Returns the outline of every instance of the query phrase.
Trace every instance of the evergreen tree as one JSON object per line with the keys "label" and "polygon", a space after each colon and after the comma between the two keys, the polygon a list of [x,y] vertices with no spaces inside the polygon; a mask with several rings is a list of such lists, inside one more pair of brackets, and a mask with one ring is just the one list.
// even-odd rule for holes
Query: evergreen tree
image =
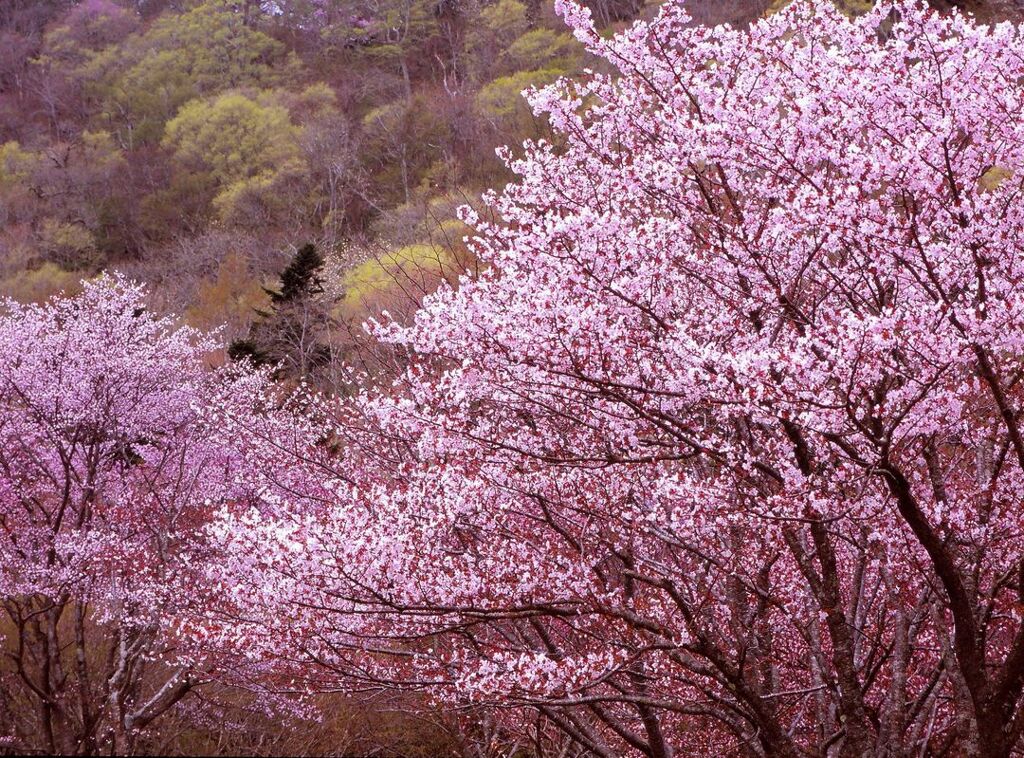
{"label": "evergreen tree", "polygon": [[228,357],[235,362],[247,360],[255,366],[263,366],[272,363],[273,359],[263,350],[258,345],[251,337],[234,339],[230,344],[227,350]]}
{"label": "evergreen tree", "polygon": [[319,275],[324,265],[324,260],[313,244],[307,243],[300,248],[290,263],[281,274],[281,291],[266,290],[274,304],[279,304],[292,302],[300,297],[322,293],[322,281]]}
{"label": "evergreen tree", "polygon": [[280,363],[279,376],[304,377],[311,370],[329,362],[331,349],[318,339],[321,328],[331,317],[318,296],[323,293],[321,273],[325,261],[312,243],[301,246],[281,275],[281,284],[278,290],[264,288],[271,299],[271,311],[257,311],[261,317],[251,328],[248,337],[233,341],[227,351],[232,361],[247,360],[257,366]]}

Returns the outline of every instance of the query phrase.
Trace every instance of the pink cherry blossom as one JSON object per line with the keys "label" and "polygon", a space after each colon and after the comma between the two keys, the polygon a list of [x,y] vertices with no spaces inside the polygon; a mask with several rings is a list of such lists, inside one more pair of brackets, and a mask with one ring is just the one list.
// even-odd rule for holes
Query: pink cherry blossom
{"label": "pink cherry blossom", "polygon": [[[37,306],[6,302],[0,323],[0,487],[0,596],[10,643],[0,677],[4,703],[25,702],[17,742],[47,753],[131,753],[143,731],[200,685],[216,679],[266,687],[266,669],[230,648],[211,645],[205,619],[208,606],[230,609],[230,596],[208,581],[207,563],[218,559],[206,531],[223,507],[270,507],[275,492],[248,470],[285,450],[294,429],[303,428],[265,374],[244,369],[211,371],[206,357],[218,344],[215,338],[149,313],[143,288],[118,278],[107,277],[85,284],[83,294]],[[229,435],[229,429],[279,427],[269,447],[260,435]],[[285,469],[280,467],[278,482],[288,481]]]}
{"label": "pink cherry blossom", "polygon": [[558,135],[508,160],[517,180],[488,199],[495,221],[466,213],[485,272],[429,297],[411,325],[375,324],[377,336],[409,351],[412,365],[397,381],[336,409],[343,464],[321,474],[317,509],[281,501],[276,513],[233,514],[219,527],[225,550],[242,566],[238,605],[260,623],[240,624],[238,634],[319,663],[311,669],[361,687],[419,686],[450,707],[489,708],[508,731],[543,747],[563,738],[594,755],[928,755],[1005,756],[1018,753],[1024,722],[1024,439],[1020,430],[1024,401],[1024,39],[1013,25],[978,26],[960,13],[941,16],[914,2],[887,3],[852,21],[824,0],[797,2],[746,30],[690,27],[680,1],[609,40],[596,34],[583,7],[564,0],[558,6],[579,39],[614,70],[532,91],[528,98]]}

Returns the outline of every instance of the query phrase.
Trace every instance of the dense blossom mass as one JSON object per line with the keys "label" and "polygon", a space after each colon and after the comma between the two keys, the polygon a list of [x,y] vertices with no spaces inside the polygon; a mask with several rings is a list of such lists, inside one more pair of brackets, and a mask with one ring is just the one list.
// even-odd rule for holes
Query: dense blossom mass
{"label": "dense blossom mass", "polygon": [[680,2],[609,40],[595,33],[583,9],[565,1],[560,8],[580,41],[615,70],[533,91],[529,99],[557,134],[509,162],[517,180],[489,199],[491,222],[467,213],[486,272],[430,296],[412,326],[377,323],[378,336],[410,351],[410,367],[394,384],[338,410],[346,458],[331,507],[277,521],[241,516],[224,531],[239,555],[270,554],[258,567],[246,564],[248,603],[277,612],[292,644],[363,684],[419,684],[450,704],[496,706],[505,726],[541,749],[565,736],[595,755],[1012,755],[1024,729],[1024,558],[1022,554],[1024,250],[1024,40],[1013,25],[977,26],[962,15],[941,16],[914,3],[886,4],[852,21],[824,2],[798,2],[747,30],[691,28]]}
{"label": "dense blossom mass", "polygon": [[[204,530],[226,504],[272,507],[275,488],[253,473],[268,466],[283,478],[289,469],[278,452],[303,433],[303,423],[280,404],[266,374],[245,370],[210,372],[204,357],[218,345],[212,337],[148,313],[143,288],[115,278],[103,278],[85,286],[83,294],[34,307],[8,303],[0,325],[0,491],[0,618],[7,640],[0,676],[0,733],[6,743],[43,753],[82,754],[135,752],[147,728],[201,684],[217,679],[241,682],[264,673],[226,649],[191,644],[187,620],[211,605],[226,607],[231,598],[206,580],[205,563],[216,558]],[[244,436],[227,434],[226,419],[260,432]]]}

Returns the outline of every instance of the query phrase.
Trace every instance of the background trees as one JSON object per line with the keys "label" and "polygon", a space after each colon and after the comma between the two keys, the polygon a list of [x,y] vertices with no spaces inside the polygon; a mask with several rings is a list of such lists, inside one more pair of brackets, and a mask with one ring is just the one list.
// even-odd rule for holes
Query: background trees
{"label": "background trees", "polygon": [[302,182],[309,169],[302,159],[298,142],[298,129],[291,124],[287,109],[272,102],[259,103],[239,93],[229,93],[210,101],[193,101],[182,109],[167,125],[163,145],[174,150],[174,158],[184,172],[200,176],[200,183],[209,185],[214,193],[211,203],[224,222],[264,225],[282,224],[284,214],[299,214],[302,210],[302,194],[288,191],[288,185]]}
{"label": "background trees", "polygon": [[[529,9],[519,2],[439,3],[431,1],[234,3],[215,0],[146,4],[93,0],[9,8],[2,17],[5,44],[0,72],[0,145],[19,170],[4,173],[0,214],[8,220],[0,232],[0,289],[23,298],[47,293],[111,266],[151,282],[155,295],[180,311],[198,308],[213,317],[215,282],[226,257],[244,260],[245,288],[271,287],[299,240],[313,240],[326,256],[353,267],[414,243],[427,244],[443,217],[410,241],[408,228],[393,222],[420,207],[453,195],[468,198],[509,176],[493,148],[544,133],[543,125],[520,104],[519,89],[580,68],[583,52],[548,7]],[[199,265],[179,260],[183,249],[212,250],[205,240],[235,235],[235,245],[219,245],[221,258]],[[220,318],[237,320],[226,300]],[[249,244],[254,228],[261,245]]]}
{"label": "background trees", "polygon": [[236,340],[228,347],[228,355],[234,360],[246,360],[258,366],[274,366],[279,377],[305,380],[311,379],[331,361],[330,343],[331,317],[324,293],[324,260],[311,243],[300,247],[293,259],[281,274],[280,290],[266,290],[270,302],[267,310],[259,312],[260,318],[253,326],[247,338]]}

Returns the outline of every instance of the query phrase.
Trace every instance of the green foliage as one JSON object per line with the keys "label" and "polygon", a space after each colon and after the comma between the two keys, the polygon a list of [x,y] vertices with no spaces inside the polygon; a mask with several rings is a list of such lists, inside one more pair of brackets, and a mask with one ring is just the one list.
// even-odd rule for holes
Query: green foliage
{"label": "green foliage", "polygon": [[173,150],[175,158],[184,170],[205,173],[219,190],[214,202],[222,218],[228,218],[238,210],[243,199],[271,198],[283,180],[304,176],[306,169],[298,142],[299,130],[291,123],[287,108],[265,99],[260,103],[236,91],[210,100],[195,100],[185,105],[167,125],[163,145]]}
{"label": "green foliage", "polygon": [[280,376],[304,377],[311,371],[319,369],[330,359],[331,351],[325,341],[329,319],[323,296],[322,275],[324,260],[313,244],[307,243],[301,247],[281,275],[281,285],[279,290],[264,288],[264,293],[269,296],[271,307],[268,311],[257,310],[260,320],[253,324],[246,338],[234,340],[228,350],[229,357],[236,361],[246,359],[258,365],[280,363]]}
{"label": "green foliage", "polygon": [[298,93],[293,95],[287,92],[279,92],[279,97],[293,115],[309,120],[327,117],[336,118],[343,118],[338,111],[338,99],[334,90],[327,84],[323,82],[315,82]]}
{"label": "green foliage", "polygon": [[366,25],[358,28],[358,34],[372,41],[365,49],[365,54],[382,58],[400,58],[437,32],[437,18],[435,12],[435,4],[429,0],[385,0],[379,4],[377,11]]}
{"label": "green foliage", "polygon": [[275,169],[261,172],[255,175],[235,182],[221,190],[212,201],[219,218],[228,225],[257,227],[262,226],[275,226],[287,223],[289,219],[305,217],[306,201],[309,178],[309,167],[303,159],[296,158],[283,163]]}
{"label": "green foliage", "polygon": [[530,116],[529,108],[522,95],[523,91],[531,87],[539,87],[551,83],[565,73],[563,69],[555,68],[523,71],[496,79],[482,88],[476,97],[476,105],[482,114],[493,119],[516,119],[520,121]]}
{"label": "green foliage", "polygon": [[48,57],[70,63],[88,60],[94,53],[119,42],[135,31],[140,24],[136,14],[110,0],[88,0],[75,6],[62,20],[45,35],[44,50]]}
{"label": "green foliage", "polygon": [[90,131],[86,130],[81,136],[82,157],[94,171],[109,171],[124,164],[126,158],[119,148],[110,132],[106,131]]}
{"label": "green foliage", "polygon": [[329,13],[330,21],[326,23],[320,18],[314,22],[320,30],[321,40],[338,58],[373,76],[385,75],[385,80],[401,83],[407,95],[416,69],[433,61],[433,56],[423,53],[442,37],[437,1],[433,0],[337,0]]}
{"label": "green foliage", "polygon": [[[65,268],[88,274],[113,264],[158,284],[163,299],[206,328],[225,321],[228,337],[247,334],[254,309],[271,302],[259,284],[274,280],[280,252],[295,239],[315,239],[334,267],[334,252],[348,244],[378,246],[393,252],[353,268],[344,277],[325,275],[331,295],[315,296],[324,312],[413,303],[396,280],[426,291],[468,254],[460,239],[471,231],[454,219],[454,207],[485,188],[511,179],[494,148],[549,134],[544,118],[534,118],[520,92],[579,70],[584,53],[551,10],[525,0],[479,0],[473,3],[421,0],[277,0],[271,4],[222,0],[46,0],[54,9],[32,33],[7,29],[0,11],[0,89],[14,93],[0,109],[0,177],[0,277],[31,268],[44,280]],[[210,236],[239,234],[244,228],[257,240],[227,267],[225,250],[213,250],[200,241]],[[249,335],[279,356],[291,324],[276,316]]]}
{"label": "green foliage", "polygon": [[212,202],[217,193],[217,188],[212,177],[208,173],[183,170],[173,171],[168,183],[142,198],[139,204],[139,222],[144,232],[151,240],[164,241],[183,230],[202,227],[213,213]]}
{"label": "green foliage", "polygon": [[549,69],[556,69],[567,72],[576,67],[582,52],[582,46],[569,34],[556,32],[546,28],[538,28],[527,32],[515,40],[502,54],[503,62],[513,70],[520,70],[539,67]]}
{"label": "green foliage", "polygon": [[368,260],[348,271],[342,281],[345,293],[341,303],[342,311],[351,314],[359,312],[390,291],[406,288],[414,289],[428,281],[439,281],[452,262],[451,253],[442,246],[433,244],[412,244]]}
{"label": "green foliage", "polygon": [[232,88],[275,85],[296,75],[296,62],[286,55],[284,46],[267,35],[245,24],[242,16],[228,0],[209,0],[184,13],[163,15],[144,33],[132,35],[119,44],[106,47],[75,72],[87,92],[100,103],[103,116],[131,144],[159,140],[163,125],[187,101]]}
{"label": "green foliage", "polygon": [[261,104],[240,93],[235,92],[222,95],[212,100],[195,100],[184,106],[175,118],[168,123],[163,144],[173,150],[177,160],[189,168],[207,171],[219,184],[226,185],[275,169],[283,163],[298,158],[297,131],[290,122],[288,111],[282,106]]}
{"label": "green foliage", "polygon": [[96,241],[92,233],[84,225],[64,222],[57,219],[49,218],[43,220],[39,234],[41,248],[50,257],[69,266],[86,266],[92,263],[92,255],[96,249]]}
{"label": "green foliage", "polygon": [[138,73],[146,68],[158,69],[153,53],[173,53],[175,57],[174,69],[186,73],[197,94],[206,94],[233,87],[269,84],[280,78],[282,72],[274,70],[275,64],[284,63],[284,46],[267,35],[245,24],[242,16],[235,8],[235,4],[224,0],[211,0],[180,16],[162,16],[139,41],[145,55],[132,69],[140,79],[148,79]]}
{"label": "green foliage", "polygon": [[435,245],[440,245],[447,248],[452,246],[463,247],[463,239],[473,234],[472,228],[468,226],[460,220],[456,218],[442,220],[435,228],[431,230],[430,239]]}
{"label": "green foliage", "polygon": [[0,295],[12,298],[21,302],[42,302],[60,292],[71,295],[81,290],[81,275],[66,270],[48,261],[37,267],[19,271],[10,276],[0,280]]}
{"label": "green foliage", "polygon": [[95,257],[91,253],[108,250],[111,245],[122,250],[128,247],[116,231],[122,220],[111,215],[114,208],[123,207],[123,189],[117,180],[127,165],[125,157],[108,133],[85,131],[74,141],[52,143],[36,152],[26,151],[14,142],[0,146],[0,207],[4,223],[19,221],[31,224],[36,230],[37,253],[80,267]]}
{"label": "green foliage", "polygon": [[27,180],[36,166],[38,159],[35,155],[23,149],[17,141],[11,141],[0,145],[0,191],[16,188]]}
{"label": "green foliage", "polygon": [[510,45],[518,37],[527,31],[528,26],[526,6],[518,0],[498,0],[481,9],[467,31],[467,46],[470,52],[468,63],[468,67],[474,79],[479,82],[485,81],[493,77],[496,72],[494,67],[502,51]]}
{"label": "green foliage", "polygon": [[364,138],[363,149],[383,198],[389,201],[408,201],[411,191],[420,181],[424,173],[451,141],[450,125],[427,96],[419,95],[411,101],[398,100],[373,109],[363,119]]}
{"label": "green foliage", "polygon": [[371,134],[378,133],[382,134],[401,130],[403,127],[402,123],[406,117],[408,108],[406,102],[396,101],[379,106],[369,111],[362,119],[364,129]]}
{"label": "green foliage", "polygon": [[511,40],[525,32],[527,27],[527,17],[525,4],[516,0],[497,0],[497,2],[487,6],[480,11],[480,19],[484,27],[493,34],[497,35],[499,40]]}

